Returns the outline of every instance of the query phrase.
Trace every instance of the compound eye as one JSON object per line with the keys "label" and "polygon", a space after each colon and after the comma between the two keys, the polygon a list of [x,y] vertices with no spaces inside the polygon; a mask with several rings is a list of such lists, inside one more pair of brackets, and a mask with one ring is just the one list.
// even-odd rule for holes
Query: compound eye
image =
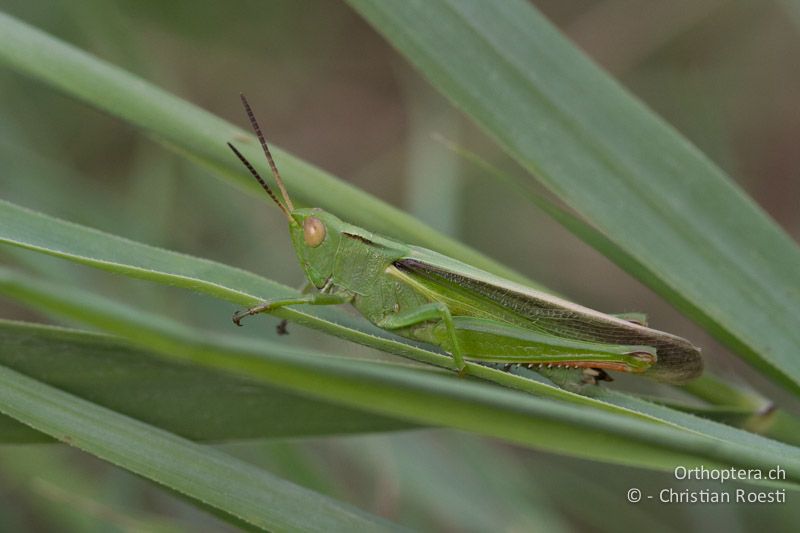
{"label": "compound eye", "polygon": [[303,221],[304,241],[310,247],[317,247],[322,243],[326,235],[326,228],[322,221],[314,217],[308,217]]}

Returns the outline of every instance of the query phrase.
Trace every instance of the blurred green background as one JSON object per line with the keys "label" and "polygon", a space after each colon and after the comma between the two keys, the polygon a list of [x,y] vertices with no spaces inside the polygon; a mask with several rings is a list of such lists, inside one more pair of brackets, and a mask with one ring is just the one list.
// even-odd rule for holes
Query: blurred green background
{"label": "blurred green background", "polygon": [[[232,1],[226,2],[87,0],[36,2],[1,0],[1,9],[244,127],[238,92],[247,93],[270,141],[401,208],[576,301],[607,312],[645,311],[654,327],[686,337],[703,347],[709,369],[799,411],[798,406],[647,289],[547,218],[512,190],[502,188],[432,139],[433,132],[472,148],[509,172],[522,172],[428,85],[358,16],[342,3],[325,0]],[[631,528],[699,530],[711,527],[745,531],[758,526],[782,530],[800,522],[800,510],[790,504],[768,506],[627,504],[626,489],[690,488],[667,475],[541,454],[450,431],[427,430],[393,434],[223,444],[225,450],[289,479],[414,527],[447,531],[616,530]],[[596,60],[724,168],[796,239],[800,232],[800,2],[713,0],[654,2],[643,0],[540,0],[533,3]],[[119,121],[6,70],[0,72],[0,194],[14,203],[132,239],[245,268],[293,286],[303,281],[278,210],[233,189]],[[48,531],[135,530],[217,530],[227,526],[150,483],[64,446],[0,447],[0,530]],[[229,329],[232,308],[212,299],[107,274],[36,254],[2,248],[2,262],[88,287],[110,297],[176,316],[206,328]],[[297,327],[282,342],[322,346],[328,351],[376,357],[378,353]],[[50,321],[2,301],[2,318]],[[240,331],[257,337],[274,336],[275,319],[269,318]]]}

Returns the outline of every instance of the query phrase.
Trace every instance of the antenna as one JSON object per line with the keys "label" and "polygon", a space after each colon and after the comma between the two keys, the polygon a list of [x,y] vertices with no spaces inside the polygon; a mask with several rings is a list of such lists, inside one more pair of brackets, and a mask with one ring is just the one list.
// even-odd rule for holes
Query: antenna
{"label": "antenna", "polygon": [[290,223],[296,223],[290,214],[289,210],[279,200],[272,190],[252,165],[239,151],[235,146],[228,142],[228,146],[245,166],[251,174],[260,184],[272,199],[286,215]]}
{"label": "antenna", "polygon": [[290,211],[294,211],[294,207],[272,156],[263,134],[251,108],[244,94],[240,92],[240,97],[249,119],[252,128],[256,134],[271,168],[272,173],[275,178],[286,205]]}

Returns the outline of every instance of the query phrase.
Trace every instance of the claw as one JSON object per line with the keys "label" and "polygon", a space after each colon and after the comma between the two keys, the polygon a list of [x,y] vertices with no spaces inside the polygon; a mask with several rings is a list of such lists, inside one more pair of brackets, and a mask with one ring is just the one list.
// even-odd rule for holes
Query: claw
{"label": "claw", "polygon": [[287,328],[288,322],[288,320],[284,319],[276,326],[276,330],[278,335],[287,335],[289,332]]}

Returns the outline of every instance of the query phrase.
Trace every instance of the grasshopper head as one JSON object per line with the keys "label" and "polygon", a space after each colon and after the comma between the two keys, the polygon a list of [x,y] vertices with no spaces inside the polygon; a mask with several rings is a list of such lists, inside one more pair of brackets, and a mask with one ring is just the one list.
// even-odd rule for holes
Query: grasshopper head
{"label": "grasshopper head", "polygon": [[335,216],[319,208],[294,209],[291,213],[290,234],[294,248],[307,277],[317,288],[321,288],[327,283],[334,271],[334,266],[342,237],[342,231],[346,224]]}
{"label": "grasshopper head", "polygon": [[261,145],[281,194],[283,203],[250,162],[229,142],[229,147],[285,215],[289,223],[291,239],[308,279],[318,288],[322,288],[329,280],[333,272],[334,264],[345,223],[333,215],[317,208],[295,208],[287,191],[259,125],[246,98],[241,94],[241,100],[253,129]]}

